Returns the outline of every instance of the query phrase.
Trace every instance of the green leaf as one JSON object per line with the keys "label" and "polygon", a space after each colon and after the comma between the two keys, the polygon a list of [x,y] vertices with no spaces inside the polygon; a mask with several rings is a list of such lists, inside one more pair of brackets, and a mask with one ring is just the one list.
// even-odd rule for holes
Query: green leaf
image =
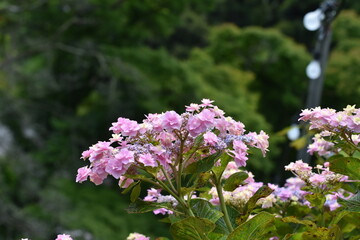
{"label": "green leaf", "polygon": [[[216,223],[216,227],[214,231],[215,232],[225,234],[230,234],[230,233],[226,224],[224,218],[220,218]],[[232,207],[227,205],[228,206],[226,206],[230,221],[232,223],[233,227],[236,227],[238,225],[235,225],[237,219],[239,215],[239,213],[236,209]]]}
{"label": "green leaf", "polygon": [[249,216],[251,212],[256,206],[257,201],[262,198],[264,198],[270,195],[273,191],[273,189],[272,189],[266,185],[260,187],[255,193],[248,201],[245,205],[245,206],[242,212],[241,216],[238,217],[237,222],[239,225],[245,221],[246,221]]}
{"label": "green leaf", "polygon": [[351,179],[356,180],[360,180],[360,160],[356,158],[348,157],[341,157],[337,156],[337,157],[332,159],[334,160],[332,161],[329,160],[330,162],[330,170],[334,172],[349,176]]}
{"label": "green leaf", "polygon": [[311,228],[315,228],[317,227],[315,223],[309,220],[300,220],[293,216],[288,216],[290,217],[286,217],[281,220],[284,222],[289,223],[293,223],[305,225]]}
{"label": "green leaf", "polygon": [[139,181],[137,181],[132,183],[120,193],[124,194],[127,194],[135,185],[139,184]]}
{"label": "green leaf", "polygon": [[346,210],[354,212],[360,212],[360,192],[357,193],[357,194],[348,199],[344,199],[340,198],[338,200],[339,204],[343,205],[346,209]]}
{"label": "green leaf", "polygon": [[338,223],[342,218],[350,213],[350,211],[339,211],[341,212],[337,212],[333,218],[332,219],[332,220],[329,225],[332,226],[330,225],[334,225]]}
{"label": "green leaf", "polygon": [[[329,233],[330,233],[329,229],[323,227],[319,227],[317,228],[311,229],[307,231],[302,234],[302,239],[307,240],[329,240]],[[331,240],[333,240],[332,238]]]}
{"label": "green leaf", "polygon": [[191,164],[184,170],[184,173],[190,174],[191,173],[200,173],[209,171],[214,165],[217,160],[219,159],[222,154],[222,151],[219,151],[215,153],[202,159]]}
{"label": "green leaf", "polygon": [[353,151],[354,153],[355,148],[349,144],[345,142],[341,142],[337,144],[335,144],[334,148],[341,149],[341,151],[342,153],[347,155],[348,156],[352,154]]}
{"label": "green leaf", "polygon": [[[352,193],[356,193],[360,186],[360,184],[359,183],[351,182],[342,182],[340,185],[342,189],[346,190],[347,191]],[[356,186],[359,185],[359,187]]]}
{"label": "green leaf", "polygon": [[204,240],[208,239],[207,234],[212,231],[215,227],[215,224],[209,220],[196,217],[189,217],[171,225],[170,230],[170,232],[174,240]]}
{"label": "green leaf", "polygon": [[208,184],[211,177],[212,176],[210,172],[206,172],[204,173],[200,173],[196,180],[195,185],[196,188],[200,188]]}
{"label": "green leaf", "polygon": [[132,175],[128,174],[123,175],[127,178],[130,178],[136,180],[141,180],[150,179],[146,176],[141,174],[138,174]]}
{"label": "green leaf", "polygon": [[342,233],[340,227],[337,225],[333,225],[330,229],[330,230],[328,234],[328,239],[331,240],[340,240],[344,239],[342,237]]}
{"label": "green leaf", "polygon": [[315,207],[322,208],[326,200],[325,196],[323,194],[319,193],[312,193],[314,194],[309,194],[305,196],[305,199],[309,201],[311,205],[311,206]]}
{"label": "green leaf", "polygon": [[170,214],[169,213],[168,218],[171,224],[173,224],[183,219],[184,219],[183,215],[180,215]]}
{"label": "green leaf", "polygon": [[138,198],[140,196],[141,188],[141,184],[137,184],[133,189],[130,195],[130,200],[131,202],[135,202]]}
{"label": "green leaf", "polygon": [[208,237],[209,240],[226,240],[227,237],[228,236],[220,233],[210,232],[212,233],[209,233],[207,237]]}
{"label": "green leaf", "polygon": [[294,235],[292,234],[287,234],[281,239],[283,240],[287,240],[292,239],[290,238]]}
{"label": "green leaf", "polygon": [[202,144],[204,139],[203,135],[205,134],[200,134],[202,135],[197,136],[194,141],[194,148],[196,148]]}
{"label": "green leaf", "polygon": [[290,225],[290,224],[283,222],[281,218],[275,218],[273,224],[276,228],[276,230],[279,236],[284,236],[289,233],[293,232],[294,228],[292,227],[295,227]]}
{"label": "green leaf", "polygon": [[268,234],[269,227],[272,222],[273,222],[275,217],[271,214],[266,212],[261,212],[246,222],[237,227],[229,236],[226,240],[251,240],[264,239],[264,237],[263,236]]}
{"label": "green leaf", "polygon": [[245,180],[249,177],[247,173],[245,172],[237,172],[233,174],[225,181],[223,188],[226,191],[233,191],[242,184],[244,180]]}
{"label": "green leaf", "polygon": [[228,164],[232,159],[228,154],[224,153],[225,154],[222,154],[220,162],[220,166],[214,166],[212,170],[214,172],[217,179],[220,180],[220,178],[222,175]]}
{"label": "green leaf", "polygon": [[180,191],[182,196],[188,195],[189,194],[195,191],[196,189],[195,188],[181,187]]}
{"label": "green leaf", "polygon": [[194,213],[197,217],[207,219],[214,223],[220,218],[223,216],[223,213],[219,211],[211,204],[207,201],[202,199],[194,199],[189,202]]}
{"label": "green leaf", "polygon": [[143,213],[152,211],[160,208],[164,208],[169,209],[173,211],[173,209],[171,203],[162,203],[150,202],[139,200],[134,201],[136,202],[131,203],[127,209],[125,210],[129,213]]}

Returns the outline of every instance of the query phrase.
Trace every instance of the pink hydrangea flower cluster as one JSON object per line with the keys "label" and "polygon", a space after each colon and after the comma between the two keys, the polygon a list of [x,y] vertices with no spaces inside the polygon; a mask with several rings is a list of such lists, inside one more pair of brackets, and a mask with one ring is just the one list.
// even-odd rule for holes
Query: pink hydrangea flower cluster
{"label": "pink hydrangea flower cluster", "polygon": [[331,188],[332,187],[340,182],[344,182],[344,181],[348,180],[348,177],[340,174],[335,173],[329,170],[329,164],[327,161],[323,166],[318,164],[315,168],[317,169],[318,173],[313,173],[313,168],[306,163],[302,162],[302,160],[299,160],[294,163],[293,162],[286,166],[285,165],[285,170],[290,171],[303,181],[310,186],[317,187],[323,189]]}
{"label": "pink hydrangea flower cluster", "polygon": [[[223,195],[226,203],[237,207],[244,206],[249,199],[253,196],[258,189],[264,185],[262,182],[255,182],[254,176],[251,172],[245,171],[248,175],[248,178],[244,180],[244,185],[240,185],[233,191],[227,191],[223,190]],[[228,162],[228,164],[222,176],[223,179],[227,179],[229,177],[234,173],[244,171],[239,169],[234,161]],[[275,195],[271,194],[267,197],[258,200],[257,204],[263,208],[267,208],[272,207],[275,200]],[[208,193],[213,197],[209,201],[214,205],[219,205],[220,201],[215,187],[212,187]]]}
{"label": "pink hydrangea flower cluster", "polygon": [[333,211],[342,206],[337,202],[338,198],[347,199],[348,199],[354,196],[355,195],[350,192],[346,191],[342,189],[339,189],[338,191],[331,194],[327,194],[326,197],[326,201],[324,205],[328,207],[330,211]]}
{"label": "pink hydrangea flower cluster", "polygon": [[[293,177],[288,179],[283,187],[276,187],[273,193],[276,196],[277,202],[288,202],[290,201],[296,204],[304,205],[310,207],[310,202],[307,201],[305,196],[312,193],[301,189],[306,186],[306,182],[301,179],[297,177]],[[334,211],[341,206],[337,201],[339,197],[345,199],[350,198],[353,194],[342,189],[338,189],[336,192],[332,192],[325,195],[326,200],[324,206],[328,207],[330,211]]]}
{"label": "pink hydrangea flower cluster", "polygon": [[127,238],[126,240],[150,240],[150,237],[145,237],[147,236],[137,233],[131,233]]}
{"label": "pink hydrangea flower cluster", "polygon": [[[275,194],[283,201],[293,200],[305,205],[310,206],[310,204],[305,198],[306,195],[311,193],[306,191],[300,190],[305,186],[311,186],[322,190],[329,193],[325,195],[326,199],[325,206],[329,207],[330,211],[333,211],[339,207],[341,207],[337,201],[338,197],[345,198],[345,199],[351,197],[353,194],[342,189],[337,189],[335,192],[331,189],[339,183],[347,181],[349,177],[339,174],[335,173],[329,170],[330,163],[325,161],[324,165],[318,165],[314,168],[303,162],[300,160],[294,163],[290,163],[285,169],[293,172],[297,177],[288,179],[284,187],[275,190]],[[312,169],[316,169],[318,173],[314,173]]]}
{"label": "pink hydrangea flower cluster", "polygon": [[360,133],[360,109],[355,108],[355,105],[353,106],[348,105],[343,111],[337,111],[333,109],[316,107],[317,108],[307,109],[303,110],[301,114],[299,120],[308,121],[310,122],[310,129],[326,130],[332,132],[338,132],[344,130],[355,133]]}
{"label": "pink hydrangea flower cluster", "polygon": [[[268,196],[258,200],[257,204],[263,208],[268,208],[273,207],[275,203],[287,202],[291,202],[302,205],[310,206],[310,203],[305,198],[310,192],[302,190],[302,188],[308,185],[324,190],[328,187],[330,188],[336,184],[347,180],[347,177],[340,174],[333,173],[329,169],[329,162],[325,163],[324,166],[319,165],[315,167],[320,173],[313,173],[314,168],[300,160],[285,166],[286,170],[292,171],[297,177],[288,178],[282,188],[274,184],[268,184],[269,187],[275,191]],[[226,203],[238,207],[244,206],[246,203],[264,183],[255,181],[254,176],[251,172],[245,171],[249,176],[244,182],[244,184],[239,186],[233,192],[223,190],[223,195]],[[326,200],[325,205],[332,211],[341,206],[337,203],[337,199],[340,195],[343,199],[345,194],[347,199],[349,197],[353,194],[340,190],[325,195],[327,200]],[[241,171],[234,162],[229,162],[221,178],[226,179],[233,174]],[[220,203],[215,186],[208,193],[212,196],[210,202],[214,205],[219,205]]]}
{"label": "pink hydrangea flower cluster", "polygon": [[[133,173],[138,168],[146,168],[163,169],[171,177],[180,157],[184,156],[192,150],[204,150],[202,154],[193,154],[188,159],[184,159],[183,167],[218,151],[223,151],[233,157],[238,167],[245,166],[249,147],[254,147],[260,149],[264,155],[268,149],[268,135],[262,131],[258,134],[253,132],[245,133],[244,124],[234,120],[230,117],[225,117],[223,111],[212,104],[211,100],[203,99],[201,104],[192,104],[186,107],[186,112],[181,114],[171,111],[159,114],[149,114],[141,123],[121,117],[109,127],[113,133],[112,137],[107,141],[98,142],[82,153],[82,158],[89,161],[90,165],[78,169],[76,182],[82,182],[88,179],[98,185],[109,175],[120,180],[122,186],[126,179],[122,178],[125,174]],[[164,178],[163,171],[158,170],[157,178]]]}
{"label": "pink hydrangea flower cluster", "polygon": [[[316,107],[317,108],[303,110],[301,114],[299,120],[307,121],[310,122],[310,129],[315,129],[321,132],[316,134],[313,139],[313,143],[309,145],[308,152],[311,154],[317,153],[321,156],[327,157],[339,152],[341,150],[335,147],[337,142],[347,142],[351,143],[357,149],[360,142],[360,109],[358,109],[353,106],[348,105],[343,111],[337,111],[333,109]],[[337,136],[339,139],[335,140]]]}
{"label": "pink hydrangea flower cluster", "polygon": [[279,201],[284,202],[290,201],[294,201],[302,205],[306,205],[309,206],[310,204],[305,198],[305,196],[310,193],[301,189],[306,185],[304,181],[297,177],[291,177],[286,180],[286,182],[283,187],[278,187],[276,186],[273,193]]}
{"label": "pink hydrangea flower cluster", "polygon": [[[178,205],[178,201],[172,196],[170,195],[160,195],[161,189],[156,189],[152,188],[147,190],[147,195],[144,199],[144,201],[152,202],[163,203],[168,202],[166,203],[171,203],[172,207],[176,208],[175,207]],[[174,213],[170,210],[165,208],[160,208],[155,210],[152,212],[156,215],[161,214],[163,215],[168,214],[172,214]]]}
{"label": "pink hydrangea flower cluster", "polygon": [[54,240],[73,240],[70,235],[66,234],[59,234],[61,235],[57,235],[57,238]]}
{"label": "pink hydrangea flower cluster", "polygon": [[[301,189],[307,185],[325,190],[329,187],[330,188],[336,184],[347,180],[347,177],[340,174],[333,173],[329,169],[329,163],[325,163],[324,166],[319,165],[315,167],[319,173],[313,172],[314,168],[300,160],[287,165],[285,169],[291,171],[297,176],[287,179],[284,187],[280,187],[274,184],[268,184],[269,187],[275,191],[267,197],[258,200],[257,204],[263,208],[267,208],[271,207],[276,203],[286,202],[290,201],[302,205],[310,206],[310,203],[306,200],[305,196],[311,193]],[[249,176],[244,182],[244,185],[241,185],[231,192],[223,190],[224,200],[229,204],[235,206],[243,206],[255,193],[258,189],[264,185],[262,182],[257,182],[254,180],[254,176],[251,172],[247,172]],[[329,207],[331,211],[335,210],[339,205],[336,200],[342,190],[339,190],[330,194],[326,194],[327,201],[324,205]],[[229,162],[223,174],[223,179],[226,179],[234,173],[241,171],[234,162]],[[209,193],[212,197],[209,201],[214,205],[219,205],[220,203],[216,189],[214,187],[210,189]],[[347,196],[350,194],[346,192]]]}
{"label": "pink hydrangea flower cluster", "polygon": [[321,134],[315,134],[315,136],[313,138],[313,143],[311,143],[308,147],[308,148],[307,152],[311,154],[312,155],[316,152],[321,156],[329,156],[333,154],[336,149],[334,149],[334,143],[327,141],[324,139],[323,134],[319,133]]}

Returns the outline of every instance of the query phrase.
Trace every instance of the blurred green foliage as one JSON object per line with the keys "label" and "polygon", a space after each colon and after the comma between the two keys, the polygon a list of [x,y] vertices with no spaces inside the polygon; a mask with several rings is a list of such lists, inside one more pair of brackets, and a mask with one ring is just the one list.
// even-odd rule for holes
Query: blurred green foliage
{"label": "blurred green foliage", "polygon": [[[127,204],[124,196],[119,196],[117,185],[109,180],[103,188],[73,183],[77,168],[83,164],[79,159],[81,152],[93,143],[109,138],[108,127],[120,116],[140,120],[148,112],[160,112],[172,109],[182,113],[185,105],[207,98],[215,100],[216,104],[236,119],[244,122],[248,131],[266,130],[271,136],[271,150],[266,160],[256,155],[249,162],[249,169],[255,173],[257,180],[270,181],[288,159],[287,140],[274,134],[292,123],[303,106],[307,88],[307,81],[304,70],[311,57],[309,52],[314,44],[315,34],[304,29],[302,19],[305,13],[318,7],[321,1],[307,1],[215,0],[206,1],[192,0],[177,1],[145,0],[35,0],[27,1],[5,0],[0,3],[0,110],[0,234],[0,238],[7,240],[26,236],[34,240],[52,239],[56,233],[81,230],[84,239],[123,239],[129,232],[140,231],[148,235],[167,236],[169,231],[151,217],[128,216],[123,210]],[[360,80],[358,67],[360,52],[360,5],[355,1],[348,1],[334,23],[332,51],[327,69],[322,106],[341,108],[348,104],[359,104]]]}

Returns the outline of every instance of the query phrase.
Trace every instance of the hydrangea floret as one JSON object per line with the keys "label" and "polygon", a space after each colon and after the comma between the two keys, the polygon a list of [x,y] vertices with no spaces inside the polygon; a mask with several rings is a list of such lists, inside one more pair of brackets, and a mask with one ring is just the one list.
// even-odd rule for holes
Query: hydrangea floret
{"label": "hydrangea floret", "polygon": [[[244,124],[224,115],[224,111],[213,105],[213,101],[204,98],[200,104],[190,104],[184,113],[179,114],[174,111],[169,111],[159,114],[148,114],[141,123],[121,117],[109,127],[113,134],[109,141],[100,141],[82,153],[82,158],[89,161],[89,165],[79,169],[76,180],[78,183],[89,179],[97,185],[102,183],[108,175],[119,180],[119,186],[126,188],[136,181],[146,181],[153,184],[158,189],[167,191],[174,201],[188,211],[192,215],[190,207],[186,202],[196,191],[190,191],[184,194],[182,189],[183,175],[192,166],[203,159],[212,158],[216,160],[227,155],[232,158],[237,167],[245,167],[248,159],[248,152],[250,148],[259,148],[264,156],[268,150],[268,135],[262,131],[258,134],[254,132],[246,133]],[[161,208],[155,211],[159,213],[173,212],[170,208],[166,211]],[[172,208],[177,206],[173,203]],[[157,202],[161,201],[157,198]]]}
{"label": "hydrangea floret", "polygon": [[[308,152],[312,154],[316,153],[321,156],[325,156],[329,157],[335,154],[339,154],[340,152],[345,150],[350,155],[360,150],[359,146],[360,122],[360,109],[355,108],[355,106],[348,105],[343,111],[337,111],[333,109],[316,107],[312,109],[306,109],[301,112],[299,120],[309,122],[310,125],[309,130],[315,130],[318,132],[313,139],[313,143],[309,145]],[[340,144],[347,143],[348,148],[344,149]]]}

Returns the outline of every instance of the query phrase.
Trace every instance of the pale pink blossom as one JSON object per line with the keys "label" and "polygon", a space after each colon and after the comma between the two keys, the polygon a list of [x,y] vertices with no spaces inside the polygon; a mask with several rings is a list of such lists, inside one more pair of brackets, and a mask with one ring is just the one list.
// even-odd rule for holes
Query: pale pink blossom
{"label": "pale pink blossom", "polygon": [[160,140],[161,144],[165,147],[169,147],[173,144],[171,143],[176,140],[175,136],[172,134],[168,132],[161,132],[158,137],[157,139]]}
{"label": "pale pink blossom", "polygon": [[333,152],[331,151],[334,146],[334,143],[327,141],[323,138],[322,138],[320,134],[316,134],[313,138],[313,143],[308,146],[308,148],[307,152],[311,154],[311,155],[316,152],[321,156],[325,156],[330,154]]}
{"label": "pale pink blossom", "polygon": [[103,182],[106,177],[105,177],[102,175],[96,174],[98,173],[91,172],[90,175],[90,181],[94,183],[95,185],[99,185],[103,183]]}
{"label": "pale pink blossom", "polygon": [[55,240],[73,240],[70,235],[66,234],[60,234],[62,235],[59,234]]}
{"label": "pale pink blossom", "polygon": [[160,208],[155,210],[152,212],[156,215],[160,214],[164,215],[169,214],[173,214],[173,211],[169,210],[165,208]]}
{"label": "pale pink blossom", "polygon": [[106,171],[106,167],[108,163],[109,158],[104,158],[98,161],[92,162],[91,167],[90,180],[96,184],[97,185],[101,184],[103,181],[108,175],[108,174]]}
{"label": "pale pink blossom", "polygon": [[145,117],[147,118],[143,121],[151,125],[154,130],[158,132],[162,131],[163,130],[162,125],[162,114],[149,114]]}
{"label": "pale pink blossom", "polygon": [[268,188],[269,187],[273,190],[275,190],[279,188],[279,186],[275,184],[268,183],[267,186],[268,184]]}
{"label": "pale pink blossom", "polygon": [[217,117],[223,117],[225,113],[224,111],[220,109],[216,106],[214,106],[213,111]]}
{"label": "pale pink blossom", "polygon": [[133,152],[128,150],[129,149],[121,149],[120,152],[115,155],[115,157],[109,160],[107,165],[106,166],[106,172],[112,175],[113,177],[117,179],[126,172],[128,168],[134,161],[134,154]]}
{"label": "pale pink blossom", "polygon": [[109,144],[111,144],[110,142],[100,141],[94,145],[90,147],[89,151],[84,154],[85,156],[89,156],[89,160],[90,162],[97,161],[107,156],[112,153],[113,147]]}
{"label": "pale pink blossom", "polygon": [[227,129],[230,124],[225,118],[219,118],[214,120],[214,126],[219,130],[222,135],[226,134],[228,129]]}
{"label": "pale pink blossom", "polygon": [[150,240],[150,237],[145,237],[147,236],[137,233],[131,233],[127,238],[126,240]]}
{"label": "pale pink blossom", "polygon": [[83,151],[82,153],[82,157],[81,158],[85,159],[89,158],[92,152],[92,150],[88,149],[90,150]]}
{"label": "pale pink blossom", "polygon": [[276,189],[275,194],[276,192],[277,197],[279,197],[281,201],[285,201],[290,200],[293,195],[293,192],[290,190],[286,188],[282,188],[284,187]]}
{"label": "pale pink blossom", "polygon": [[85,167],[79,168],[77,172],[76,182],[82,183],[80,182],[86,181],[89,176],[91,172],[91,169],[86,166]]}
{"label": "pale pink blossom", "polygon": [[360,111],[353,106],[348,106],[342,111],[337,112],[333,109],[316,107],[317,108],[307,109],[303,110],[301,114],[299,120],[308,121],[310,122],[310,129],[327,130],[336,133],[345,130],[351,133],[360,133]]}
{"label": "pale pink blossom", "polygon": [[146,154],[142,154],[139,156],[139,160],[138,161],[146,166],[154,167],[158,166],[157,162],[155,160],[152,156],[151,154],[147,153]]}
{"label": "pale pink blossom", "polygon": [[248,148],[244,142],[238,140],[234,140],[233,143],[234,152],[235,154],[234,159],[238,167],[246,166],[246,162],[248,159],[247,154],[248,156],[248,151],[247,153]]}
{"label": "pale pink blossom", "polygon": [[201,109],[200,108],[199,104],[191,103],[190,106],[186,106],[186,111],[191,112],[197,112]]}
{"label": "pale pink blossom", "polygon": [[303,162],[302,160],[299,160],[294,163],[295,162],[291,162],[289,165],[285,166],[285,170],[287,170],[297,172],[308,172],[310,171],[311,173],[312,167],[308,165],[309,164]]}
{"label": "pale pink blossom", "polygon": [[197,116],[199,115],[194,115],[196,116],[191,116],[188,122],[187,127],[187,128],[189,132],[192,137],[196,137],[197,136],[203,132],[206,131],[207,127],[205,123]]}
{"label": "pale pink blossom", "polygon": [[260,149],[264,157],[265,157],[266,153],[268,150],[269,144],[268,140],[269,136],[263,131],[261,129],[260,134],[256,134],[255,132],[251,132],[245,135],[248,137],[253,141],[250,141],[250,145]]}
{"label": "pale pink blossom", "polygon": [[242,123],[234,120],[230,117],[227,117],[226,120],[228,123],[227,128],[227,132],[228,130],[229,134],[236,135],[241,135],[243,134],[245,130],[244,129],[245,125]]}
{"label": "pale pink blossom", "polygon": [[222,175],[223,180],[224,179],[227,179],[229,177],[233,174],[240,171],[238,166],[237,165],[234,161],[230,161],[226,167]]}
{"label": "pale pink blossom", "polygon": [[234,159],[238,167],[242,167],[246,166],[246,161],[248,160],[247,153],[248,152],[235,152],[235,156]]}
{"label": "pale pink blossom", "polygon": [[119,187],[124,188],[126,188],[130,186],[130,183],[131,185],[134,181],[133,179],[124,177],[125,176],[120,176],[119,183],[118,182]]}
{"label": "pale pink blossom", "polygon": [[111,130],[116,134],[120,133],[124,136],[134,136],[138,134],[138,130],[140,129],[139,124],[135,121],[120,117],[121,118],[118,118],[117,122],[113,123],[109,130]]}
{"label": "pale pink blossom", "polygon": [[175,130],[179,130],[182,123],[182,120],[179,114],[178,114],[174,111],[167,111],[169,112],[165,112],[165,113],[162,117],[162,125],[163,129],[170,131]]}
{"label": "pale pink blossom", "polygon": [[160,195],[161,189],[157,189],[151,188],[147,190],[147,195],[144,199],[144,201],[148,201],[152,202],[156,201],[161,194]]}
{"label": "pale pink blossom", "polygon": [[322,184],[326,183],[326,177],[322,175],[318,174],[315,174],[309,178],[309,181],[316,186],[318,186]]}
{"label": "pale pink blossom", "polygon": [[204,142],[209,145],[211,146],[215,146],[216,142],[217,144],[218,138],[213,132],[206,132],[203,137],[204,137]]}
{"label": "pale pink blossom", "polygon": [[214,124],[215,117],[215,113],[212,111],[208,109],[204,109],[197,115],[198,119],[208,128],[213,126]]}
{"label": "pale pink blossom", "polygon": [[203,99],[200,101],[203,103],[199,106],[205,107],[209,107],[214,106],[212,104],[214,101],[207,99]]}
{"label": "pale pink blossom", "polygon": [[152,146],[150,149],[153,155],[152,155],[156,162],[157,160],[162,166],[166,167],[167,165],[171,163],[171,160],[168,155],[166,151],[162,146],[158,145],[159,146]]}
{"label": "pale pink blossom", "polygon": [[356,145],[358,145],[360,142],[360,135],[352,135],[351,138],[352,142]]}

